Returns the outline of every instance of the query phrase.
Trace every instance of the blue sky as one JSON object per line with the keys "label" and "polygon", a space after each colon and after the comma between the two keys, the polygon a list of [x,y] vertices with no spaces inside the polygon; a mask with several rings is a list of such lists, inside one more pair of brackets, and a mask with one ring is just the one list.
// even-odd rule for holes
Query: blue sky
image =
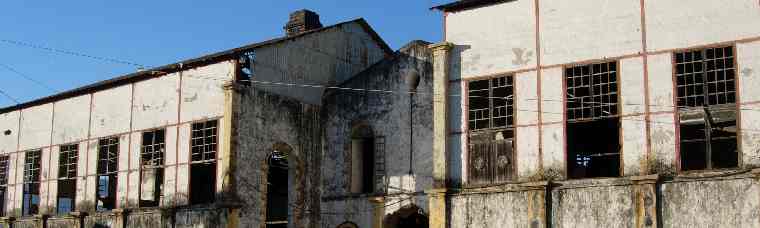
{"label": "blue sky", "polygon": [[[324,26],[361,17],[365,18],[393,49],[397,49],[409,41],[419,39],[435,42],[442,40],[442,17],[440,13],[428,10],[432,6],[453,1],[449,0],[387,0],[383,1],[313,0],[266,1],[252,0],[217,1],[171,0],[93,1],[40,1],[6,0],[0,10],[0,39],[20,41],[58,49],[80,52],[91,55],[125,60],[149,66],[158,66],[281,36],[289,13],[304,8],[313,10],[320,14]],[[29,81],[1,66],[6,65],[25,75],[41,82],[58,91],[63,91],[135,71],[135,67],[17,46],[0,42],[0,90],[4,91],[22,102],[53,94],[51,90]],[[0,107],[10,106],[16,103],[0,95]]]}

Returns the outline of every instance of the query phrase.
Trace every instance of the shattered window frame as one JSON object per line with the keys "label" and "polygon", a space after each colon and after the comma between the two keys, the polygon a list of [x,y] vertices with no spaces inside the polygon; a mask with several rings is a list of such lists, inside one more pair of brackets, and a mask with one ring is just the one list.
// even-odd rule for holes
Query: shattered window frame
{"label": "shattered window frame", "polygon": [[[565,104],[567,160],[567,177],[571,179],[609,177],[619,177],[621,173],[621,154],[622,146],[620,141],[621,127],[620,108],[619,64],[617,60],[569,66],[564,68],[564,75],[566,93],[565,98]],[[590,137],[589,131],[604,138]],[[609,142],[604,144],[598,141]]]}
{"label": "shattered window frame", "polygon": [[116,195],[117,189],[119,145],[119,137],[111,137],[100,139],[98,142],[97,177],[96,200],[96,211],[108,211],[116,208]]}
{"label": "shattered window frame", "polygon": [[0,216],[6,216],[7,203],[6,199],[8,187],[9,171],[9,155],[0,156]]}
{"label": "shattered window frame", "polygon": [[189,180],[190,186],[190,205],[210,204],[216,201],[217,164],[217,157],[219,150],[218,138],[219,122],[218,118],[212,120],[200,121],[191,124],[191,152],[190,150],[191,159]]}
{"label": "shattered window frame", "polygon": [[513,180],[515,175],[514,147],[515,109],[515,75],[503,75],[484,79],[467,81],[467,99],[468,147],[467,160],[468,178],[467,185],[472,187],[485,186],[509,182]]}
{"label": "shattered window frame", "polygon": [[737,90],[736,59],[734,45],[687,50],[673,53],[673,69],[677,108],[679,121],[678,125],[679,135],[679,167],[681,171],[692,171],[734,168],[739,166],[740,149],[738,144],[737,99]]}
{"label": "shattered window frame", "polygon": [[[166,133],[165,129],[157,129],[143,132],[141,146],[140,182],[139,205],[141,207],[159,207],[163,194],[164,167],[166,146]],[[152,175],[152,179],[148,177]]]}
{"label": "shattered window frame", "polygon": [[25,152],[24,159],[23,193],[22,204],[22,215],[26,216],[38,214],[39,213],[41,196],[40,194],[41,162],[42,150],[33,150]]}
{"label": "shattered window frame", "polygon": [[56,212],[59,214],[63,214],[75,211],[77,174],[79,145],[77,144],[70,144],[68,145],[61,145],[59,149],[59,166],[57,191],[58,193],[56,197]]}

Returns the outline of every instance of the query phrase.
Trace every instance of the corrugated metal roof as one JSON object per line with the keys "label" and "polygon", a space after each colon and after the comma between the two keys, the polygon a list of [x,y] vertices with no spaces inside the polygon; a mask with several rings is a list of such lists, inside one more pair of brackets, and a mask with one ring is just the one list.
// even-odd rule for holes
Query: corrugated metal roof
{"label": "corrugated metal roof", "polygon": [[256,48],[275,44],[286,41],[313,34],[352,23],[358,23],[385,51],[387,55],[392,55],[393,51],[371,27],[363,18],[357,19],[340,23],[334,25],[312,30],[293,36],[288,36],[251,44],[236,48],[200,57],[137,72],[98,82],[71,90],[12,106],[0,108],[0,114],[18,110],[34,106],[57,101],[103,90],[149,79],[156,76],[176,72],[180,70],[180,66],[184,69],[207,65],[235,58],[241,54]]}

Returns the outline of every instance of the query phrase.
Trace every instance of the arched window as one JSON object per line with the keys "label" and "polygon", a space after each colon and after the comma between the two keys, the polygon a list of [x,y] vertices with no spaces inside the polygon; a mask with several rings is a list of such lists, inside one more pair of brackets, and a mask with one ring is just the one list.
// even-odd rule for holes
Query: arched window
{"label": "arched window", "polygon": [[395,212],[386,216],[384,220],[384,228],[425,228],[429,227],[428,222],[428,218],[424,211],[420,208],[415,205],[407,205]]}
{"label": "arched window", "polygon": [[288,222],[289,200],[288,202],[289,186],[289,157],[292,153],[291,147],[283,143],[276,143],[273,147],[268,159],[267,209],[266,214],[266,228],[274,228],[287,227]]}
{"label": "arched window", "polygon": [[374,192],[375,160],[375,138],[372,130],[369,126],[362,124],[353,128],[351,134],[351,174],[350,193],[370,193]]}
{"label": "arched window", "polygon": [[351,222],[347,222],[349,221],[345,222],[337,226],[336,228],[358,228],[358,227],[355,223]]}

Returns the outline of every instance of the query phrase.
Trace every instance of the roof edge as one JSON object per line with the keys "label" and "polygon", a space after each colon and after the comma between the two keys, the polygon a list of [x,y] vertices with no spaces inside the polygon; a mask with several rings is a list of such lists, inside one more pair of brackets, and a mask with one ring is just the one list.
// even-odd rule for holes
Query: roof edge
{"label": "roof edge", "polygon": [[368,23],[365,19],[359,18],[312,30],[296,35],[276,38],[231,49],[186,60],[120,76],[86,85],[66,91],[14,105],[6,107],[0,108],[0,114],[11,112],[75,97],[150,79],[151,78],[165,75],[188,69],[199,67],[234,59],[238,55],[256,48],[291,40],[334,28],[353,23],[359,24],[385,52],[387,56],[393,55],[394,51],[390,47]]}
{"label": "roof edge", "polygon": [[445,12],[452,12],[472,9],[501,3],[506,2],[515,1],[517,0],[458,0],[458,1],[436,6],[430,8],[430,10],[439,10]]}

